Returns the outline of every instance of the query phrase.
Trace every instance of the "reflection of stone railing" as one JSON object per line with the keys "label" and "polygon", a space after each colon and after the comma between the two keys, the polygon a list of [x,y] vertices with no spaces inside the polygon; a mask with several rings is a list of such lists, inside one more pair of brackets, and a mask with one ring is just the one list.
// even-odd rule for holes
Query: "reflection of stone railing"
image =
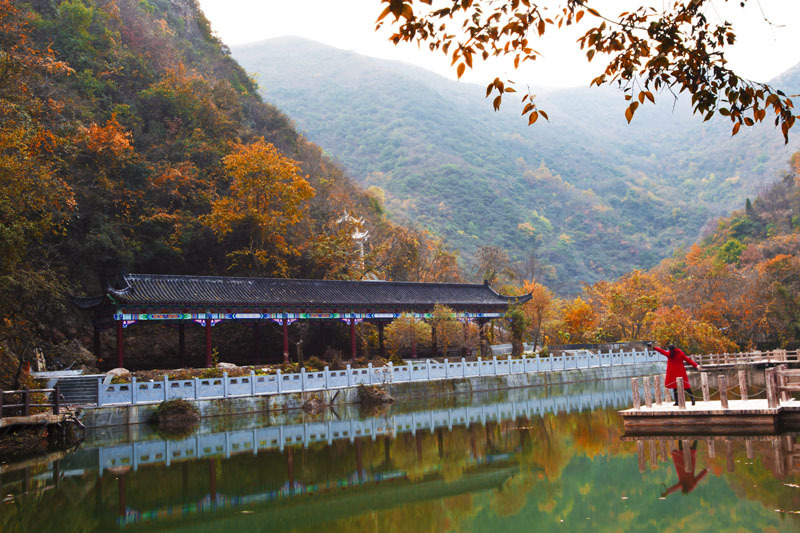
{"label": "reflection of stone railing", "polygon": [[430,381],[435,380],[545,372],[640,364],[666,361],[659,353],[630,351],[628,352],[568,355],[560,357],[524,357],[520,359],[498,358],[453,362],[446,359],[441,363],[429,361],[409,363],[403,366],[388,365],[384,367],[351,368],[349,364],[345,370],[332,371],[327,368],[320,372],[307,372],[303,368],[300,373],[265,375],[252,374],[242,377],[200,378],[169,381],[166,375],[162,381],[152,382],[137,382],[105,385],[98,380],[98,405],[122,405],[154,403],[172,399],[208,399],[278,394],[283,393],[332,390],[360,385]]}
{"label": "reflection of stone railing", "polygon": [[239,430],[193,436],[180,441],[145,441],[98,448],[100,474],[107,468],[130,467],[135,470],[141,465],[157,464],[211,457],[229,457],[234,454],[245,453],[257,454],[259,450],[277,449],[283,451],[284,447],[299,445],[307,446],[312,443],[346,439],[351,441],[361,437],[375,438],[379,436],[422,431],[433,431],[438,428],[448,428],[516,419],[521,416],[534,417],[549,413],[581,411],[604,407],[614,408],[630,403],[630,392],[621,381],[615,389],[550,396],[539,398],[478,406],[468,406],[362,419],[337,420]]}

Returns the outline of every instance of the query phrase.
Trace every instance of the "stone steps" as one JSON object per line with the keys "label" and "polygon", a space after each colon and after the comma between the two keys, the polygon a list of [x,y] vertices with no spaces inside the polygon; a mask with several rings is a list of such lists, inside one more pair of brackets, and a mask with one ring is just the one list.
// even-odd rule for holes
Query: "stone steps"
{"label": "stone steps", "polygon": [[71,377],[60,378],[57,383],[59,389],[59,393],[62,397],[65,404],[78,405],[97,404],[97,388],[98,378],[102,379],[103,375],[89,375],[91,376]]}

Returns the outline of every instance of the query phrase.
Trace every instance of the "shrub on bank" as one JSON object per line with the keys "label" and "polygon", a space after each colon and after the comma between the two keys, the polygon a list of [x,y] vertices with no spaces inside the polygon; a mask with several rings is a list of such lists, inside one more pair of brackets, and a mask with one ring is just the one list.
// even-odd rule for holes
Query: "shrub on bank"
{"label": "shrub on bank", "polygon": [[171,439],[184,438],[194,432],[200,418],[200,413],[196,406],[191,402],[181,399],[176,399],[160,403],[151,417],[150,421],[156,428],[157,432],[161,435]]}

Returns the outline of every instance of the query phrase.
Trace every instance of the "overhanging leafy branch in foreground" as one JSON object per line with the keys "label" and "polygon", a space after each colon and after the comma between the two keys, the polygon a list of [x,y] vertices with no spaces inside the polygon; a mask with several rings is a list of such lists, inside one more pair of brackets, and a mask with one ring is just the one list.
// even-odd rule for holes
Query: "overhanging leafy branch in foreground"
{"label": "overhanging leafy branch in foreground", "polygon": [[[629,123],[640,105],[655,101],[654,93],[669,91],[674,96],[682,92],[690,93],[694,112],[709,120],[717,113],[730,118],[733,136],[744,126],[751,126],[774,117],[774,124],[781,129],[785,142],[796,120],[791,99],[781,91],[767,84],[744,79],[729,68],[724,52],[737,41],[733,26],[728,21],[711,22],[708,9],[719,19],[710,0],[675,0],[661,9],[642,4],[615,16],[608,15],[600,0],[561,0],[546,3],[521,0],[380,0],[385,7],[378,17],[377,28],[383,27],[388,15],[393,15],[391,42],[414,42],[448,55],[460,79],[476,58],[507,57],[513,59],[514,68],[541,55],[534,47],[535,40],[550,31],[582,23],[588,28],[577,41],[589,61],[602,56],[608,61],[603,73],[591,80],[591,85],[617,84],[625,93],[625,116]],[[515,92],[513,80],[496,78],[487,87],[487,97],[494,95],[493,106],[497,111],[505,93]],[[522,96],[523,113],[532,125],[540,116],[548,120],[546,112],[538,107],[531,92]],[[737,0],[738,8],[744,8],[748,0]]]}

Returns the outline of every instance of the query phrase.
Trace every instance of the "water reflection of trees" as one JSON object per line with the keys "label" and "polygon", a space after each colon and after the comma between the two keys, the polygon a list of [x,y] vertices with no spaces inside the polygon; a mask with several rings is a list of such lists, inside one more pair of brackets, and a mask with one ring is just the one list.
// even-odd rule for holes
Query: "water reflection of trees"
{"label": "water reflection of trees", "polygon": [[[800,488],[795,487],[800,479],[800,447],[795,433],[776,436],[727,436],[723,437],[687,436],[632,437],[625,439],[636,443],[640,473],[648,468],[658,470],[679,447],[686,449],[690,442],[698,442],[696,463],[708,468],[711,475],[718,477],[724,476],[736,497],[742,500],[760,502],[765,508],[783,512],[788,511],[796,517],[800,508]],[[795,522],[800,526],[800,519]]]}
{"label": "water reflection of trees", "polygon": [[[532,521],[541,526],[590,517],[593,526],[636,530],[637,526],[667,524],[674,518],[666,506],[655,505],[662,490],[676,482],[668,441],[623,441],[621,422],[613,409],[579,413],[561,413],[537,417],[399,434],[393,437],[366,437],[274,450],[216,458],[142,467],[137,471],[107,471],[99,478],[96,470],[86,469],[84,475],[63,479],[59,487],[41,493],[32,485],[30,494],[20,494],[14,503],[0,509],[1,531],[65,531],[104,531],[116,528],[121,517],[133,528],[138,520],[188,521],[193,516],[180,514],[195,505],[197,516],[226,523],[247,498],[266,495],[254,509],[262,520],[271,520],[275,530],[353,531],[366,530],[411,531],[481,530],[491,520],[500,521],[505,529],[522,529]],[[735,504],[749,511],[733,512],[737,524],[756,524],[775,508],[800,510],[800,489],[788,490],[784,483],[797,477],[785,461],[779,466],[773,461],[774,444],[731,440],[730,453],[725,440],[712,441],[712,453],[702,439],[695,460],[711,473],[691,495],[699,502],[680,519],[702,518],[704,509],[727,509]],[[16,472],[3,474],[2,485],[13,484]],[[39,471],[29,471],[28,475],[37,478]],[[753,511],[755,501],[761,510]]]}
{"label": "water reflection of trees", "polygon": [[[88,470],[84,476],[69,478],[63,482],[71,486],[69,499],[61,488],[40,493],[33,486],[30,494],[18,496],[16,507],[6,506],[0,514],[2,531],[14,531],[13,524],[25,524],[20,530],[47,531],[53,514],[25,512],[32,508],[47,509],[64,519],[72,518],[86,526],[71,528],[76,531],[101,529],[116,522],[121,512],[161,509],[215,498],[219,495],[247,494],[265,491],[279,491],[287,486],[312,487],[340,486],[343,481],[354,483],[381,473],[401,472],[404,479],[411,483],[429,479],[439,479],[446,483],[458,481],[488,465],[500,462],[518,464],[519,474],[510,477],[497,488],[494,506],[501,514],[513,513],[542,476],[554,479],[582,443],[591,443],[595,455],[598,441],[608,437],[617,446],[620,429],[612,410],[550,415],[530,420],[526,418],[476,425],[400,434],[392,438],[358,438],[355,442],[335,441],[331,444],[320,443],[278,451],[261,452],[256,456],[245,455],[177,463],[168,468],[161,466],[140,467],[138,471],[106,471],[101,479]],[[445,505],[462,509],[470,498],[468,494],[445,498]],[[428,518],[419,518],[433,525],[442,513],[432,506]],[[2,481],[6,485],[14,477],[7,474]],[[27,475],[36,477],[39,472],[28,470]],[[446,519],[453,524],[455,514]],[[584,435],[585,428],[592,428]]]}

